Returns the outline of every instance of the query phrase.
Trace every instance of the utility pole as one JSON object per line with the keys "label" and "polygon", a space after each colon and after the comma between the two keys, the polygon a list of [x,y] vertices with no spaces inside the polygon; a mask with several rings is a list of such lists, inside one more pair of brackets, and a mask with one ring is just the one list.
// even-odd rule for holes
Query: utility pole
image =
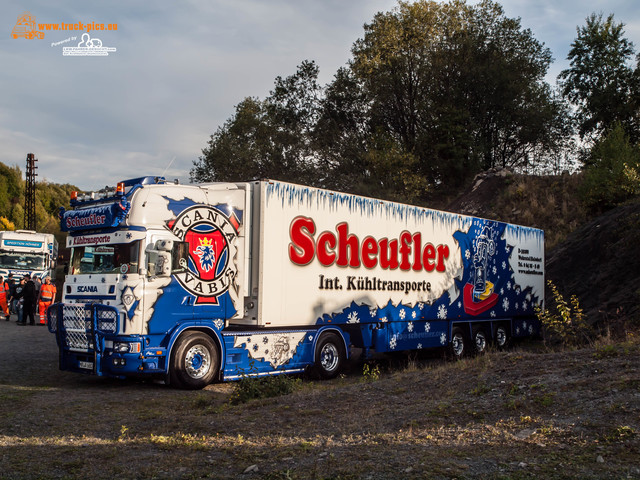
{"label": "utility pole", "polygon": [[36,188],[36,182],[35,178],[38,174],[34,172],[38,167],[34,164],[38,161],[33,153],[28,153],[26,161],[26,186],[25,197],[24,220],[24,229],[37,231],[36,224],[35,206]]}

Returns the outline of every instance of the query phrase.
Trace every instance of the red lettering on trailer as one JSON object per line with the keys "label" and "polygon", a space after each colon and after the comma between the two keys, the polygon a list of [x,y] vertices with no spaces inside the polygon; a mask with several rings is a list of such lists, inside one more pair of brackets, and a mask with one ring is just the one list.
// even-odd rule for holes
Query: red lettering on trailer
{"label": "red lettering on trailer", "polygon": [[335,236],[330,232],[325,231],[320,234],[316,243],[317,249],[317,257],[320,263],[325,266],[329,266],[333,264],[336,258],[335,249],[337,245],[337,241]]}
{"label": "red lettering on trailer", "polygon": [[338,233],[338,254],[337,265],[343,267],[350,266],[356,268],[360,266],[359,252],[360,250],[358,237],[348,232],[348,225],[345,221],[336,226],[336,230]]}
{"label": "red lettering on trailer", "polygon": [[377,264],[378,244],[376,240],[370,236],[366,236],[362,243],[362,250],[361,254],[362,258],[362,262],[365,267],[369,269],[375,268]]}
{"label": "red lettering on trailer", "polygon": [[300,265],[305,265],[310,263],[313,259],[315,252],[315,244],[313,239],[313,235],[316,229],[315,224],[311,218],[301,217],[296,217],[292,222],[290,228],[290,237],[292,242],[289,246],[289,256],[293,263]]}
{"label": "red lettering on trailer", "polygon": [[380,240],[379,244],[380,248],[380,264],[381,268],[393,270],[397,269],[399,265],[397,256],[398,254],[398,240],[389,240],[385,238]]}
{"label": "red lettering on trailer", "polygon": [[320,265],[358,268],[362,265],[368,269],[375,269],[378,265],[383,269],[388,270],[419,271],[424,270],[428,272],[437,271],[442,273],[446,270],[445,261],[449,258],[450,248],[447,244],[434,245],[428,242],[423,245],[422,234],[418,232],[403,231],[398,238],[391,240],[384,238],[378,240],[371,236],[366,236],[361,242],[356,234],[350,233],[348,223],[344,222],[336,224],[335,231],[322,231],[315,239],[316,227],[314,220],[308,217],[298,216],[291,222],[290,231],[289,258],[296,265],[308,265],[316,256]]}

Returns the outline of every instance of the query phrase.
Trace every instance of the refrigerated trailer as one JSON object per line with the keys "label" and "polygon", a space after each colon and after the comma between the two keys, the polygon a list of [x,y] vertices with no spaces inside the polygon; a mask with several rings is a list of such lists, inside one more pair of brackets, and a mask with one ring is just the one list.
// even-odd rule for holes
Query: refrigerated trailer
{"label": "refrigerated trailer", "polygon": [[335,377],[353,350],[365,357],[380,353],[448,347],[456,357],[484,350],[491,341],[502,347],[510,338],[537,335],[541,327],[533,308],[544,304],[544,236],[542,230],[278,181],[177,185],[152,176],[119,182],[117,191],[102,198],[73,198],[71,210],[61,212],[61,225],[73,254],[61,301],[48,310],[49,330],[57,335],[60,369],[111,377],[156,376],[182,388],[201,388],[213,381],[314,370],[321,378]]}

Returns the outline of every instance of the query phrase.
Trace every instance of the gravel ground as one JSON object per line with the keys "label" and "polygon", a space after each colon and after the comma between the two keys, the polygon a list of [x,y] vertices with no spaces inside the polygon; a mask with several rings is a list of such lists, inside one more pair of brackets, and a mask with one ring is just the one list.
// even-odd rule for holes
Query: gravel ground
{"label": "gravel ground", "polygon": [[0,383],[4,386],[12,385],[16,387],[22,387],[37,386],[42,387],[59,386],[66,381],[73,380],[58,370],[57,353],[57,347],[54,335],[49,332],[46,326],[40,325],[31,326],[31,325],[20,326],[16,324],[17,316],[12,314],[10,321],[0,320]]}
{"label": "gravel ground", "polygon": [[477,479],[562,478],[640,478],[640,344],[636,338],[573,351],[549,351],[540,342],[518,346],[507,352],[490,352],[482,357],[449,363],[437,358],[411,358],[377,363],[365,375],[361,364],[353,364],[349,373],[333,381],[316,382],[305,379],[293,394],[231,406],[229,400],[234,384],[211,385],[202,391],[179,391],[158,383],[110,380],[58,371],[56,338],[43,326],[22,326],[0,321],[0,479],[227,478],[314,479],[461,478]]}

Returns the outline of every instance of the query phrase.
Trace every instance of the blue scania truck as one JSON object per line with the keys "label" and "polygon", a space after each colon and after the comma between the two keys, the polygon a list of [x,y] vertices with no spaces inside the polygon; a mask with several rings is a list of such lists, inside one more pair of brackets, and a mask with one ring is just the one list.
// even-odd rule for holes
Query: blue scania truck
{"label": "blue scania truck", "polygon": [[179,185],[152,176],[119,182],[117,188],[101,196],[72,197],[72,209],[61,212],[61,227],[68,233],[67,246],[73,251],[61,301],[48,309],[48,324],[59,345],[59,363],[62,370],[112,377],[156,377],[182,388],[199,389],[214,381],[225,381],[247,376],[300,372],[312,368],[321,378],[335,377],[354,348],[365,357],[379,353],[447,347],[456,356],[483,351],[491,341],[502,347],[510,338],[537,335],[541,329],[533,308],[544,304],[544,234],[538,229],[276,181]]}

